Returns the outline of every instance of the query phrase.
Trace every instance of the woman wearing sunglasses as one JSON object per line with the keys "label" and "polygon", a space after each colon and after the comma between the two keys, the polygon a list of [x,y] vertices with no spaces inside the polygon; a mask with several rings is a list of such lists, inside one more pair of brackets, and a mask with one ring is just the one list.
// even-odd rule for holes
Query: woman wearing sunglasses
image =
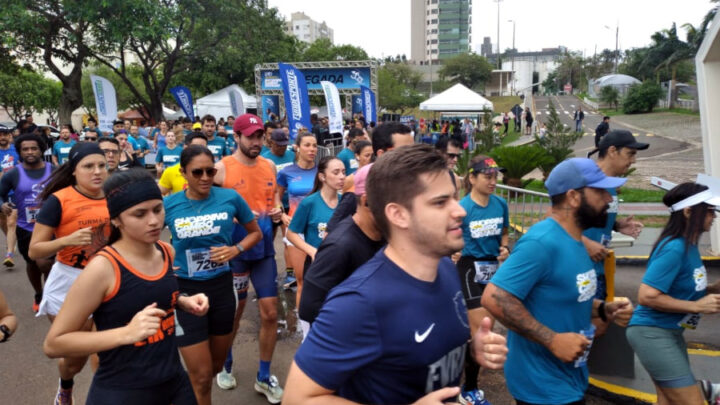
{"label": "woman wearing sunglasses", "polygon": [[[176,314],[176,335],[181,354],[185,362],[195,394],[200,405],[211,403],[211,388],[214,375],[220,371],[233,339],[233,324],[236,308],[236,298],[229,261],[262,240],[262,233],[249,206],[235,190],[212,187],[216,171],[212,152],[204,146],[190,145],[180,155],[180,171],[187,181],[187,189],[167,197],[164,202],[166,214],[165,223],[170,229],[176,254],[174,262],[180,293],[191,295],[202,293],[208,296],[211,305],[206,315],[199,317],[179,309]],[[231,240],[235,219],[247,229],[247,236],[234,246]]]}
{"label": "woman wearing sunglasses", "polygon": [[[720,198],[711,192],[707,186],[695,183],[682,183],[671,190],[663,197],[663,203],[670,208],[670,218],[652,249],[647,268],[638,292],[639,306],[635,309],[626,332],[629,343],[654,382],[658,398],[657,404],[703,404],[705,400],[715,405],[719,394],[703,393],[698,385],[690,367],[686,343],[682,334],[686,329],[695,330],[703,314],[714,314],[720,312],[720,281],[710,285],[698,248],[699,237],[705,232],[709,231],[716,216],[716,206],[720,204]],[[704,382],[703,388],[711,386]]]}

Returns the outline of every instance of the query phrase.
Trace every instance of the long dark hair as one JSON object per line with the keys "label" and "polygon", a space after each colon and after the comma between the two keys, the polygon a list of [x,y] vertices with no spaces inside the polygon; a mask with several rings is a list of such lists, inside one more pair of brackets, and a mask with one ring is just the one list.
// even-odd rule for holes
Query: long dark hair
{"label": "long dark hair", "polygon": [[49,178],[46,180],[44,190],[38,195],[38,201],[45,201],[49,196],[58,191],[69,186],[72,186],[76,184],[76,179],[73,173],[74,169],[69,160],[68,160],[53,171]]}
{"label": "long dark hair", "polygon": [[[684,209],[678,211],[672,212],[668,221],[654,245],[652,249],[651,254],[660,247],[661,241],[667,237],[666,243],[671,240],[682,237],[685,237],[685,251],[698,242],[700,236],[704,231],[704,223],[709,205],[704,203],[700,203],[690,207],[690,214],[688,219],[685,215]],[[708,187],[703,185],[691,182],[687,182],[678,185],[665,194],[663,198],[663,203],[669,207],[691,196],[708,189]]]}
{"label": "long dark hair", "polygon": [[324,183],[320,180],[319,174],[326,174],[325,171],[326,171],[330,161],[335,160],[340,160],[334,156],[324,156],[320,161],[317,166],[317,172],[314,181],[313,190],[309,193],[312,194],[320,190]]}
{"label": "long dark hair", "polygon": [[180,167],[184,170],[196,156],[201,155],[205,155],[209,157],[214,161],[214,157],[211,151],[207,147],[200,145],[194,144],[196,145],[189,145],[182,150],[180,157]]}
{"label": "long dark hair", "polygon": [[295,156],[295,161],[296,163],[299,159],[299,148],[301,144],[304,137],[312,137],[316,138],[314,134],[304,129],[302,129],[297,135],[297,136],[295,140],[296,149],[297,149]]}
{"label": "long dark hair", "polygon": [[[117,172],[108,177],[103,185],[103,190],[106,196],[112,195],[114,190],[125,186],[130,183],[135,183],[149,179],[154,180],[152,176],[146,171],[140,168],[132,169],[125,171]],[[120,229],[116,227],[110,221],[110,235],[108,239],[107,245],[110,245],[120,240],[122,235]]]}

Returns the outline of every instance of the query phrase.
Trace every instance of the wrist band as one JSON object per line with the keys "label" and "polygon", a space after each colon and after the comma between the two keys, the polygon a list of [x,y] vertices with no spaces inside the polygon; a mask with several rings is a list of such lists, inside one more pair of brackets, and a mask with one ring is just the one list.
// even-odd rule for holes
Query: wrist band
{"label": "wrist band", "polygon": [[600,318],[603,322],[607,322],[607,317],[605,311],[605,303],[604,301],[599,305],[598,310],[598,314]]}

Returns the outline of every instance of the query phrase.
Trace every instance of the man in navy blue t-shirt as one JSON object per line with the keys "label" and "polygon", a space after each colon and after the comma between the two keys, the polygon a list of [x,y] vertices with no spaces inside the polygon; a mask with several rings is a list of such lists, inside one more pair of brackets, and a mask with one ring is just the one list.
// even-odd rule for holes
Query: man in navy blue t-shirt
{"label": "man in navy blue t-shirt", "polygon": [[504,338],[490,331],[488,318],[468,346],[470,334],[466,309],[456,269],[447,256],[463,247],[461,225],[465,212],[457,201],[455,188],[446,167],[444,158],[427,145],[414,145],[393,150],[380,157],[370,171],[366,189],[368,204],[379,229],[388,242],[387,246],[330,292],[306,339],[297,352],[287,380],[283,404],[300,404],[336,396],[360,403],[387,404],[408,404],[424,397],[438,402],[457,397],[466,350],[470,350],[483,367],[494,369],[502,368],[507,350]]}
{"label": "man in navy blue t-shirt", "polygon": [[582,242],[582,231],[589,228],[603,226],[607,219],[607,210],[612,197],[606,189],[620,187],[627,179],[606,176],[593,160],[585,158],[572,158],[561,163],[552,170],[545,184],[551,197],[552,209],[550,217],[534,225],[516,244],[512,253],[497,271],[484,291],[481,305],[510,330],[508,337],[509,352],[505,372],[507,387],[519,405],[550,404],[583,404],[588,383],[587,358],[596,331],[591,318],[610,320],[624,308],[628,306],[628,302],[605,302],[595,298],[597,280],[593,264]]}

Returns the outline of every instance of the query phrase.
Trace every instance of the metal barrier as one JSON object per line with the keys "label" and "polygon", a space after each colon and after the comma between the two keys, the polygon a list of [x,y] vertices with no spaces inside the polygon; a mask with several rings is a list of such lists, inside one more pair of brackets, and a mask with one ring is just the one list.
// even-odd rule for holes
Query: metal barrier
{"label": "metal barrier", "polygon": [[325,140],[325,146],[318,145],[318,151],[316,157],[316,163],[318,163],[323,157],[328,156],[336,156],[345,148],[342,144],[342,138],[330,138]]}
{"label": "metal barrier", "polygon": [[496,187],[496,194],[504,198],[508,204],[510,221],[509,237],[515,242],[526,232],[528,228],[546,217],[550,206],[550,198],[548,194],[499,184]]}

